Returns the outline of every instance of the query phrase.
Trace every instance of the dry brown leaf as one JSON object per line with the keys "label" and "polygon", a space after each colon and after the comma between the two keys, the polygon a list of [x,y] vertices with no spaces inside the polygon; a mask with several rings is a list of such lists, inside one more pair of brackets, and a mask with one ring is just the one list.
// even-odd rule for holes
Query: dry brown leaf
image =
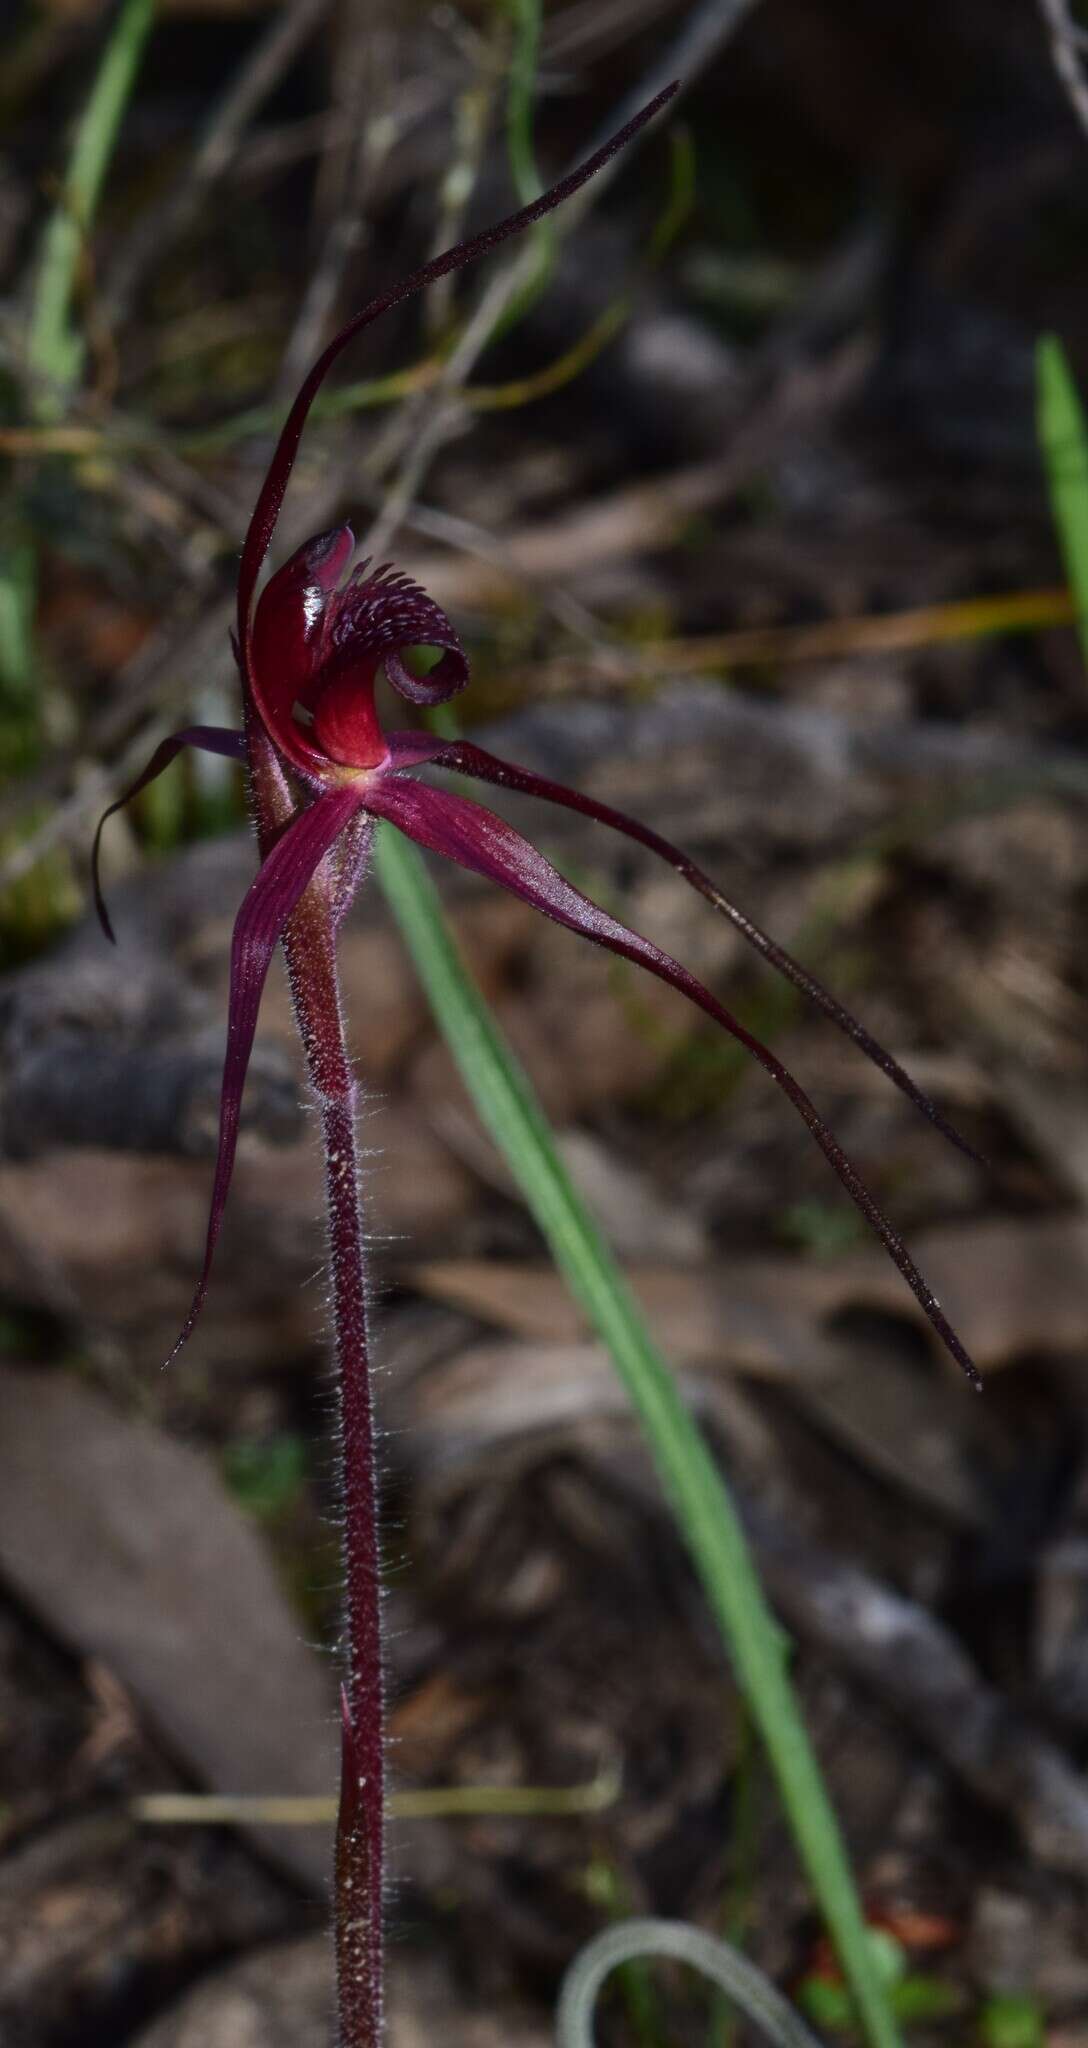
{"label": "dry brown leaf", "polygon": [[[333,2019],[332,1949],[325,1936],[311,1938],[249,1956],[197,1986],[179,2005],[139,2036],[134,2048],[326,2048]],[[498,2006],[466,2012],[440,1961],[416,1951],[410,1961],[393,1956],[390,1967],[388,2031],[390,2048],[490,2048],[546,2048],[551,2036],[524,2010]]]}
{"label": "dry brown leaf", "polygon": [[323,1935],[254,1953],[208,1978],[137,2038],[136,2048],[327,2048],[332,2022],[333,2000],[332,1953],[328,1940]]}
{"label": "dry brown leaf", "polygon": [[[629,1402],[605,1350],[600,1345],[492,1342],[471,1346],[390,1391],[395,1424],[416,1467],[433,1471],[543,1431],[561,1431],[566,1438],[589,1422],[629,1413]],[[886,1481],[964,1528],[984,1523],[986,1507],[967,1432],[955,1428],[959,1388],[950,1379],[920,1376],[894,1357],[881,1357],[870,1372],[865,1356],[850,1351],[838,1366],[790,1383],[790,1396],[816,1424]],[[694,1407],[707,1411],[749,1473],[769,1472],[775,1463],[770,1432],[729,1376],[705,1367],[684,1374],[684,1388]]]}
{"label": "dry brown leaf", "polygon": [[[729,1364],[733,1369],[762,1377],[789,1378],[831,1363],[830,1353],[822,1358],[813,1330],[814,1305],[802,1286],[795,1291],[783,1278],[797,1270],[777,1261],[753,1262],[726,1279],[709,1270],[640,1265],[629,1270],[629,1278],[661,1346],[682,1364]],[[586,1337],[589,1322],[555,1270],[542,1265],[481,1260],[429,1261],[411,1270],[412,1284],[428,1295],[526,1339],[549,1344],[574,1344]]]}
{"label": "dry brown leaf", "polygon": [[[848,1309],[870,1308],[905,1317],[927,1332],[930,1326],[893,1266],[878,1250],[865,1248],[827,1265],[779,1258],[756,1259],[706,1272],[640,1265],[628,1275],[662,1347],[685,1363],[731,1363],[733,1369],[763,1377],[816,1378],[842,1362],[820,1333],[820,1325]],[[983,1372],[999,1369],[1028,1352],[1077,1350],[1088,1341],[1088,1292],[1083,1285],[1088,1259],[1088,1217],[1064,1214],[1026,1221],[1014,1218],[952,1226],[918,1236],[911,1249]],[[412,1281],[422,1292],[526,1338],[569,1343],[585,1336],[587,1322],[556,1272],[546,1266],[464,1260],[424,1263],[412,1270]]]}
{"label": "dry brown leaf", "polygon": [[[811,1421],[893,1487],[963,1527],[979,1527],[989,1512],[972,1453],[973,1417],[962,1406],[963,1389],[954,1375],[920,1372],[877,1339],[843,1338],[829,1325],[847,1309],[876,1308],[930,1328],[894,1270],[878,1253],[864,1250],[829,1265],[769,1258],[749,1261],[725,1272],[636,1265],[629,1275],[656,1339],[675,1366],[705,1376],[723,1372],[782,1382]],[[616,1408],[600,1355],[585,1344],[589,1324],[557,1273],[543,1266],[477,1261],[449,1261],[421,1266],[412,1280],[425,1293],[524,1339],[514,1360],[479,1345],[462,1354],[413,1395],[411,1422],[434,1431],[436,1457],[473,1439],[564,1425]],[[1088,1247],[1088,1221],[1074,1215],[1033,1221],[972,1224],[932,1233],[917,1246],[921,1261],[983,1371],[993,1371],[1033,1352],[1078,1350],[1088,1339],[1088,1299],[1082,1281]]]}
{"label": "dry brown leaf", "polygon": [[[75,1147],[0,1165],[0,1286],[12,1296],[145,1340],[160,1363],[184,1316],[203,1254],[211,1180],[211,1162]],[[207,1344],[224,1319],[271,1314],[280,1327],[268,1334],[273,1357],[311,1347],[320,1331],[319,1314],[305,1285],[321,1267],[326,1247],[321,1219],[322,1169],[315,1131],[307,1126],[297,1143],[273,1146],[254,1138],[242,1140],[203,1330]],[[405,1235],[421,1245],[440,1241],[471,1204],[475,1181],[413,1107],[378,1098],[362,1110],[361,1143],[370,1153],[362,1178],[367,1226],[378,1237]]]}
{"label": "dry brown leaf", "polygon": [[[93,1656],[115,1672],[203,1785],[230,1794],[326,1794],[336,1781],[331,1670],[324,1672],[278,1588],[270,1561],[254,1528],[227,1495],[208,1459],[116,1409],[63,1372],[33,1372],[0,1369],[0,1572],[52,1632],[83,1656]],[[325,1829],[253,1829],[266,1854],[312,1889],[325,1887],[330,1850]]]}

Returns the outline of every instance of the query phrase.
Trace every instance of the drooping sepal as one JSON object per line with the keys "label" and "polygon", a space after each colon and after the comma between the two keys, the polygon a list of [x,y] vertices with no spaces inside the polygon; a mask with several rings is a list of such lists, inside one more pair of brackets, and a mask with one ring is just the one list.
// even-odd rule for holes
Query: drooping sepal
{"label": "drooping sepal", "polygon": [[265,859],[244,900],[235,923],[231,954],[227,1044],[220,1101],[218,1146],[203,1263],[189,1312],[170,1357],[176,1356],[193,1331],[204,1301],[234,1166],[244,1084],[255,1035],[259,1006],[272,956],[287,923],[326,854],[360,808],[360,796],[354,788],[327,791],[292,819]]}
{"label": "drooping sepal", "polygon": [[491,754],[468,740],[449,741],[409,732],[388,735],[390,765],[395,771],[429,762],[491,784],[552,803],[594,820],[638,843],[664,861],[730,921],[747,943],[831,1020],[941,1133],[967,1156],[983,1164],[979,1154],[896,1059],[825,985],[751,918],[687,854],[640,821],[588,795]]}
{"label": "drooping sepal", "polygon": [[367,796],[367,808],[385,818],[415,842],[500,885],[558,923],[644,968],[678,991],[726,1031],[763,1067],[800,1115],[840,1181],[893,1260],[941,1341],[976,1386],[981,1384],[977,1368],[897,1232],[803,1088],[776,1055],[740,1022],[694,975],[656,945],[624,925],[570,884],[532,844],[496,814],[456,794],[424,785],[409,776],[385,776]]}
{"label": "drooping sepal", "polygon": [[244,733],[216,727],[197,726],[179,731],[163,740],[155,750],[147,766],[119,797],[106,808],[98,822],[93,843],[91,861],[92,887],[95,909],[104,933],[113,944],[117,942],[101,889],[100,852],[103,829],[110,818],[123,808],[166,769],[182,750],[191,747],[243,763],[246,759],[246,742]]}

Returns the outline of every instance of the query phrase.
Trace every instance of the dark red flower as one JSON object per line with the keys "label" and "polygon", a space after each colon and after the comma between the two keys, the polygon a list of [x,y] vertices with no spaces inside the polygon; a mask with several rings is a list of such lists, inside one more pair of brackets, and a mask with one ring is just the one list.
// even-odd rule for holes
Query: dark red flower
{"label": "dark red flower", "polygon": [[[423,590],[389,565],[352,564],[355,537],[346,525],[307,541],[255,595],[309,409],[327,373],[349,341],[383,312],[526,227],[584,183],[671,97],[671,87],[590,161],[528,208],[429,264],[363,310],[326,348],[299,391],[279,440],[247,533],[239,575],[236,650],[241,674],[244,731],[192,727],[164,741],[143,773],[106,816],[126,802],[188,745],[246,762],[262,864],[237,915],[232,944],[228,1031],[218,1143],[204,1262],[176,1350],[190,1335],[203,1302],[233,1168],[243,1088],[269,963],[282,938],[326,1147],[336,1339],[342,1397],[349,1659],[343,1712],[344,1768],[338,1855],[338,1933],[342,2041],[346,2048],[369,2048],[380,2036],[382,1839],[380,1641],[372,1431],[366,1365],[365,1286],[354,1165],[354,1081],[343,1041],[335,972],[335,935],[366,862],[374,820],[384,820],[415,843],[497,883],[568,929],[643,967],[694,1003],[756,1058],[797,1110],[840,1180],[883,1243],[949,1351],[976,1383],[975,1368],[909,1253],[807,1095],[782,1062],[682,965],[575,889],[512,825],[479,804],[418,778],[417,769],[447,770],[578,811],[656,853],[730,919],[746,940],[839,1026],[949,1139],[969,1150],[938,1110],[849,1011],[724,895],[686,855],[636,820],[462,741],[442,741],[418,729],[382,731],[374,695],[379,673],[413,706],[435,706],[466,687],[469,667],[453,624]],[[94,854],[96,903],[112,938],[97,881],[98,836]],[[421,673],[419,650],[437,658]]]}
{"label": "dark red flower", "polygon": [[[681,965],[574,889],[512,826],[477,804],[423,782],[410,772],[428,764],[577,810],[636,841],[665,860],[733,922],[751,945],[823,1010],[953,1143],[972,1151],[934,1104],[842,1004],[728,898],[685,854],[635,819],[463,741],[443,741],[416,730],[382,732],[374,690],[379,671],[411,704],[441,704],[466,686],[470,670],[457,633],[438,605],[392,566],[351,565],[355,537],[347,525],[307,541],[269,581],[252,613],[240,610],[238,642],[248,718],[257,723],[281,763],[304,787],[296,813],[265,859],[236,921],[220,1145],[204,1270],[179,1345],[188,1336],[201,1305],[233,1163],[240,1100],[266,969],[284,927],[313,874],[352,822],[383,817],[418,844],[492,879],[561,924],[644,967],[685,995],[746,1048],[792,1101],[847,1190],[885,1245],[947,1347],[974,1380],[975,1369],[901,1240],[806,1094],[782,1063]],[[249,759],[245,735],[194,727],[165,741],[123,804],[187,744]],[[412,671],[408,656],[420,648],[437,650],[438,662],[423,676]]]}

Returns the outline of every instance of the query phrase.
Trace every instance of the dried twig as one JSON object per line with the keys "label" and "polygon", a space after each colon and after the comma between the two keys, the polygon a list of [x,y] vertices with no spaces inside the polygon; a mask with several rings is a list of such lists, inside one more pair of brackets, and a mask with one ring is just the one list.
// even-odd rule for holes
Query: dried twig
{"label": "dried twig", "polygon": [[549,67],[585,65],[616,47],[629,47],[633,36],[670,11],[672,0],[572,0],[572,4],[555,11],[542,26],[541,48],[544,61]]}
{"label": "dried twig", "polygon": [[117,324],[131,304],[147,267],[182,233],[229,166],[254,112],[273,90],[297,52],[327,11],[328,0],[296,0],[276,14],[217,108],[182,179],[171,188],[161,204],[146,212],[121,248],[109,274],[104,296],[112,323]]}
{"label": "dried twig", "polygon": [[[399,460],[400,469],[364,544],[379,555],[406,517],[433,457],[456,424],[458,395],[502,316],[535,272],[536,257],[527,249],[493,279],[434,386],[407,407],[370,452],[365,466],[372,477],[387,474]],[[289,20],[294,41],[283,42],[271,31],[225,101],[165,219],[158,219],[155,244],[178,230],[225,166],[254,107],[269,90],[296,45],[319,18],[324,0],[299,0],[275,26],[284,38]],[[83,752],[102,753],[132,732],[134,710],[161,704],[171,679],[182,668],[201,673],[229,622],[226,602],[182,632],[159,633],[120,680],[114,707],[84,739]],[[614,547],[645,543],[647,529],[661,531],[662,514],[669,529],[682,514],[728,496],[759,458],[760,436],[742,437],[727,461],[703,465],[679,476],[674,494],[658,484],[631,493],[633,522],[617,516],[618,504],[602,508],[590,522],[592,540],[601,541],[601,515]],[[755,0],[714,0],[714,5],[697,9],[663,62],[653,67],[652,79],[685,64],[683,85],[688,88]],[[95,772],[11,853],[0,871],[0,887],[25,875],[50,847],[65,842],[93,812],[101,797],[104,779]],[[29,804],[64,787],[74,764],[69,758],[22,788],[13,809],[24,812]],[[541,561],[527,560],[523,566],[530,579],[548,579],[555,566],[546,547]],[[205,604],[216,579],[205,571],[194,583]],[[320,498],[335,505],[339,479]],[[635,91],[640,103],[652,94],[644,81]],[[308,524],[321,523],[311,495]],[[121,285],[131,291],[133,271],[121,273]]]}
{"label": "dried twig", "polygon": [[753,1510],[750,1528],[768,1592],[787,1623],[880,1695],[979,1797],[1011,1816],[1040,1865],[1088,1879],[1088,1784],[1054,1742],[1017,1716],[1004,1698],[979,1675],[951,1631],[916,1603],[811,1542],[800,1542],[761,1510]]}
{"label": "dried twig", "polygon": [[[492,280],[435,385],[409,406],[395,436],[403,453],[400,470],[381,513],[366,538],[367,549],[378,555],[383,553],[421,484],[432,458],[453,429],[451,406],[505,313],[537,274],[538,254],[529,244]],[[754,4],[756,0],[706,0],[694,11],[663,58],[658,59],[622,104],[621,119],[625,119],[676,77],[682,93],[690,88]],[[605,166],[591,193],[587,188],[574,195],[564,211],[564,230],[569,233],[605,189],[615,171],[615,162]],[[610,135],[616,124],[611,113],[605,128]]]}
{"label": "dried twig", "polygon": [[1088,82],[1082,62],[1086,39],[1085,34],[1074,21],[1071,14],[1069,0],[1039,0],[1039,6],[1048,28],[1055,69],[1082,129],[1088,134]]}
{"label": "dried twig", "polygon": [[[607,122],[593,139],[590,148],[597,148],[612,130],[612,122],[623,125],[647,100],[652,98],[674,78],[680,79],[682,88],[688,88],[718,55],[729,38],[737,31],[758,0],[703,0],[694,8],[676,37],[617,107],[610,110]],[[614,173],[614,166],[608,166],[605,173],[605,183]],[[577,214],[584,210],[575,196],[574,209]]]}
{"label": "dried twig", "polygon": [[289,399],[319,348],[348,265],[363,246],[367,233],[367,204],[377,166],[394,142],[397,125],[392,120],[375,118],[373,110],[386,104],[392,63],[389,29],[380,9],[354,1],[345,11],[331,65],[333,100],[342,121],[330,125],[318,172],[313,212],[323,223],[321,247],[284,352],[277,381],[277,398]]}
{"label": "dried twig", "polygon": [[[567,516],[532,523],[509,534],[488,560],[457,569],[457,601],[481,606],[505,600],[511,585],[505,564],[530,585],[562,580],[583,571],[588,563],[603,563],[671,543],[686,520],[728,500],[809,421],[825,417],[855,391],[869,363],[866,351],[849,343],[814,368],[798,368],[777,382],[758,405],[750,393],[748,417],[737,429],[727,451],[653,479],[632,483],[573,509]],[[441,604],[451,602],[449,562],[437,557],[411,567]]]}

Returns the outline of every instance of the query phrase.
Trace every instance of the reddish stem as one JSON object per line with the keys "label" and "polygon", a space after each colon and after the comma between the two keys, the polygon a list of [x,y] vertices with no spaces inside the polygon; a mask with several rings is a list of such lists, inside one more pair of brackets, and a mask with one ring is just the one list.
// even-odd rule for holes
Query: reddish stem
{"label": "reddish stem", "polygon": [[[356,1146],[356,1084],[344,1037],[336,959],[336,929],[346,898],[337,887],[336,852],[320,868],[286,927],[283,941],[295,1013],[321,1121],[325,1161],[335,1359],[339,1403],[345,1588],[345,1662],[341,1797],[336,1849],[335,1914],[340,2048],[377,2048],[381,2033],[384,1794],[382,1660],[375,1439],[368,1358],[366,1273]],[[251,797],[262,858],[296,805],[277,756],[255,718],[248,729]],[[361,851],[351,834],[341,857],[359,863]]]}

